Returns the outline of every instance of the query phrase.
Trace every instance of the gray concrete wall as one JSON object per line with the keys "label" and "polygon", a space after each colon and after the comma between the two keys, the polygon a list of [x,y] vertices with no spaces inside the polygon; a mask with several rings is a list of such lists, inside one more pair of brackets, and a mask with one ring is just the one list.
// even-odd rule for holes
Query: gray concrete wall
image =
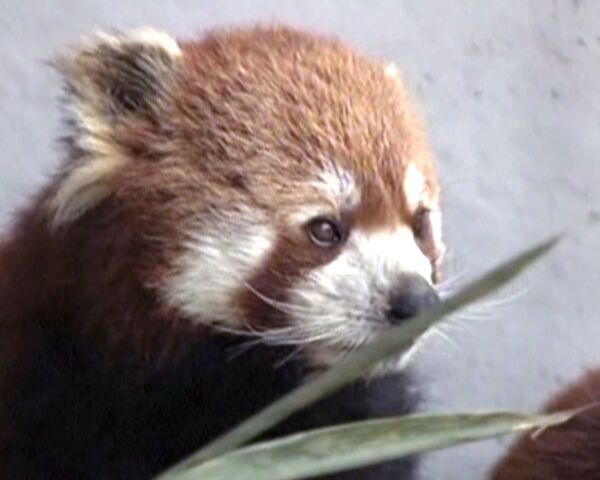
{"label": "gray concrete wall", "polygon": [[[506,257],[515,250],[556,231],[582,222],[591,211],[600,214],[600,2],[592,0],[400,1],[227,1],[153,0],[137,1],[1,0],[0,5],[0,222],[36,188],[57,163],[59,153],[53,140],[60,131],[57,108],[58,80],[43,61],[91,29],[149,24],[179,35],[190,35],[210,26],[242,22],[280,20],[339,35],[365,52],[394,60],[402,67],[426,117],[446,188],[446,230],[451,251],[450,272],[463,272],[461,282]],[[473,408],[535,410],[547,394],[588,366],[600,363],[600,298],[600,233],[598,227],[572,230],[566,241],[545,261],[492,302],[465,316],[446,332],[449,340],[435,337],[426,343],[415,361],[422,374],[428,409],[445,410]],[[507,441],[493,441],[432,455],[424,465],[423,479],[465,480],[479,479]]]}

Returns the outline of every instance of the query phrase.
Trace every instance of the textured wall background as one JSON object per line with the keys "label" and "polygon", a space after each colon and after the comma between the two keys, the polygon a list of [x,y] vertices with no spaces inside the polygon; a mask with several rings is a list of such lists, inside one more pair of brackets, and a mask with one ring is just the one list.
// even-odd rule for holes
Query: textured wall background
{"label": "textured wall background", "polygon": [[[539,238],[582,220],[592,212],[600,216],[600,4],[593,0],[418,1],[225,1],[153,0],[137,1],[1,0],[0,5],[0,225],[57,164],[58,151],[53,139],[60,131],[57,112],[58,78],[43,62],[90,29],[152,25],[182,36],[191,35],[213,25],[277,20],[337,34],[365,52],[397,61],[425,114],[446,188],[446,237],[451,248],[450,271],[463,271],[462,281]],[[600,364],[600,228],[576,229],[551,257],[493,302],[447,332],[451,341],[432,337],[415,361],[422,374],[428,409],[442,410],[474,408],[535,409],[549,393],[589,365]],[[453,449],[430,457],[424,466],[423,479],[465,480],[482,478],[483,472],[503,448],[506,440]]]}

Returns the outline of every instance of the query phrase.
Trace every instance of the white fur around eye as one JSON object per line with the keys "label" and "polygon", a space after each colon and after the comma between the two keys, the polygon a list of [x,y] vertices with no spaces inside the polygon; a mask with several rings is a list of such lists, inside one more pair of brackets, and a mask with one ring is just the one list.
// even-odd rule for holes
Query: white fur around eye
{"label": "white fur around eye", "polygon": [[317,192],[312,202],[306,202],[296,207],[288,216],[289,222],[293,225],[301,225],[318,216],[329,215],[336,217],[343,211],[351,210],[355,208],[359,205],[361,197],[360,187],[356,183],[351,173],[345,170],[333,166],[321,172],[317,179],[310,184]]}
{"label": "white fur around eye", "polygon": [[403,183],[405,197],[410,211],[413,212],[418,208],[423,199],[426,189],[426,185],[425,178],[415,165],[411,163],[409,164],[405,173],[404,184]]}
{"label": "white fur around eye", "polygon": [[236,212],[222,215],[219,219],[208,226],[204,225],[196,231],[189,233],[185,252],[176,262],[176,272],[168,281],[164,290],[169,304],[177,308],[195,322],[219,323],[232,327],[240,327],[242,320],[232,303],[236,294],[251,277],[264,263],[275,242],[276,233],[262,216],[255,212]]}
{"label": "white fur around eye", "polygon": [[314,185],[328,197],[335,205],[338,210],[349,209],[356,207],[360,201],[360,189],[351,173],[342,169],[333,167],[322,172],[318,180]]}

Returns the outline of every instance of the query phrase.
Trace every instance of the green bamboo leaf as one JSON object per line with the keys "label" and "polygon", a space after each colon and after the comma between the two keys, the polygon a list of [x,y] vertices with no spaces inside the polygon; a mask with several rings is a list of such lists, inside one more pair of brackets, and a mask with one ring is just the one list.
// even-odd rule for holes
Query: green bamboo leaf
{"label": "green bamboo leaf", "polygon": [[227,480],[239,478],[250,478],[254,480],[289,480],[306,478],[336,472],[415,454],[531,428],[544,428],[566,422],[581,410],[572,410],[545,415],[530,416],[511,413],[492,413],[437,415],[417,415],[365,421],[310,431],[267,442],[256,444],[208,461],[200,466],[169,476],[173,480]]}
{"label": "green bamboo leaf", "polygon": [[261,411],[156,478],[162,480],[173,478],[168,474],[189,468],[230,451],[260,435],[291,415],[360,377],[386,358],[410,348],[418,337],[429,328],[451,314],[494,292],[508,283],[533,263],[552,249],[560,239],[553,237],[520,253],[477,279],[435,308],[425,312],[400,326],[390,329],[371,343],[348,357],[313,381],[305,384],[285,395]]}

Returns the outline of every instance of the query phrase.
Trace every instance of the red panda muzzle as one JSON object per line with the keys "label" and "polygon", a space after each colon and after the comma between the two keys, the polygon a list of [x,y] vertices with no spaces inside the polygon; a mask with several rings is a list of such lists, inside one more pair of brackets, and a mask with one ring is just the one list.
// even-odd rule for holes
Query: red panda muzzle
{"label": "red panda muzzle", "polygon": [[390,321],[393,323],[398,323],[415,316],[430,308],[434,307],[440,303],[440,299],[434,288],[426,281],[422,277],[411,276],[402,280],[400,284],[400,288],[392,297],[390,303]]}

